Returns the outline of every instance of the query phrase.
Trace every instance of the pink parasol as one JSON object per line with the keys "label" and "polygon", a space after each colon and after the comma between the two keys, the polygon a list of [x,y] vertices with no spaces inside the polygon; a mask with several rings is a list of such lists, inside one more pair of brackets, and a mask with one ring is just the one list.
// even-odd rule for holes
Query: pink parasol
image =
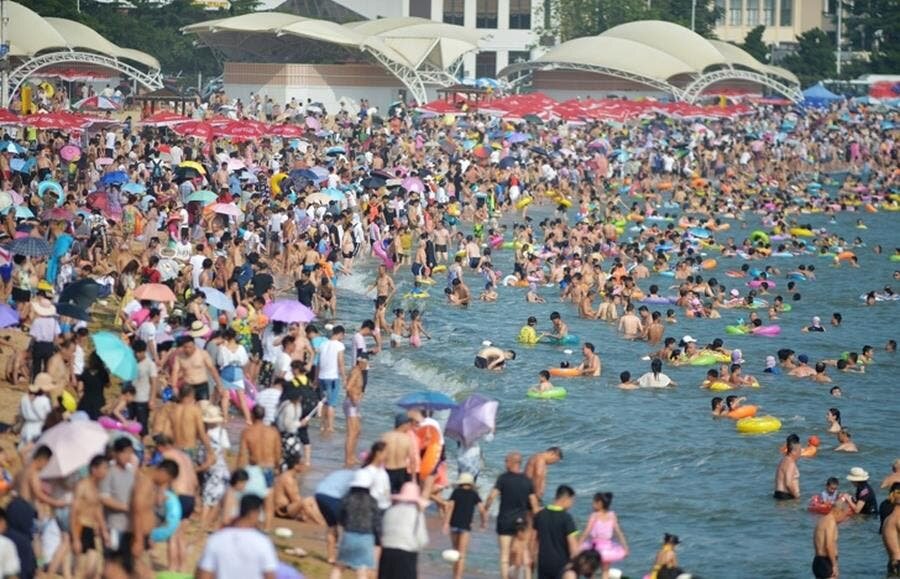
{"label": "pink parasol", "polygon": [[59,152],[60,157],[65,161],[70,162],[79,160],[81,156],[81,152],[80,148],[75,145],[70,144],[62,147]]}

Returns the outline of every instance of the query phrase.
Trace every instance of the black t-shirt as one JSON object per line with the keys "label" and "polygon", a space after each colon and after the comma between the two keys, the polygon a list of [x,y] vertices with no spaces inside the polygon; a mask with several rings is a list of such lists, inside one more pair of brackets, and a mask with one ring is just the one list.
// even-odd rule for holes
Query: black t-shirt
{"label": "black t-shirt", "polygon": [[858,501],[862,500],[866,503],[859,514],[873,515],[878,513],[878,505],[874,490],[872,488],[867,482],[864,485],[857,487],[855,498]]}
{"label": "black t-shirt", "polygon": [[454,502],[453,512],[450,519],[450,527],[467,531],[471,530],[471,526],[476,506],[482,501],[478,494],[474,489],[470,488],[457,487],[450,496],[450,500]]}
{"label": "black t-shirt", "polygon": [[563,569],[573,554],[569,554],[568,541],[569,535],[576,532],[575,522],[569,513],[551,504],[539,512],[534,519],[534,528],[538,537],[538,564],[539,572],[548,576],[559,577]]}
{"label": "black t-shirt", "polygon": [[516,519],[525,517],[530,507],[529,496],[534,493],[533,482],[523,474],[519,473],[505,472],[497,479],[495,487],[500,493],[500,501],[497,519],[497,532],[501,534],[513,534]]}
{"label": "black t-shirt", "polygon": [[298,283],[296,287],[297,291],[297,298],[299,302],[308,307],[312,307],[312,301],[316,291],[316,287],[311,282],[306,281]]}

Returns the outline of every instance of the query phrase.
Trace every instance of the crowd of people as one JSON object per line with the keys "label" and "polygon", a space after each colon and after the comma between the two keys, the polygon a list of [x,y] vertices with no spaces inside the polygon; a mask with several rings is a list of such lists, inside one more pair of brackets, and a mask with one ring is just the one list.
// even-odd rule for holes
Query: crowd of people
{"label": "crowd of people", "polygon": [[[303,139],[200,140],[157,129],[108,121],[102,130],[38,131],[23,122],[6,130],[1,156],[4,265],[0,266],[6,389],[23,390],[12,425],[16,449],[7,448],[7,505],[0,515],[2,574],[29,578],[42,571],[76,577],[152,576],[153,568],[219,578],[290,576],[268,535],[287,536],[283,521],[301,521],[327,528],[325,554],[333,579],[352,569],[360,577],[409,579],[419,574],[417,554],[442,540],[430,535],[425,513],[437,509],[455,579],[464,577],[476,513],[483,529],[496,502],[500,577],[613,577],[630,551],[608,492],[597,492],[582,533],[569,512],[577,493],[567,484],[547,492],[547,469],[564,458],[558,446],[524,459],[514,451],[486,497],[479,495],[480,453],[460,450],[456,474],[449,473],[442,427],[427,404],[393,416],[394,427],[360,453],[365,402],[390,375],[390,366],[367,367],[385,348],[422,347],[430,337],[420,310],[399,307],[398,279],[411,278],[415,287],[405,299],[422,299],[446,277],[446,307],[464,310],[521,288],[529,304],[544,301],[537,289],[553,284],[578,318],[611,322],[623,339],[646,344],[649,371],[637,378],[623,371],[620,388],[674,388],[665,366],[713,364],[702,387],[719,390],[758,386],[739,351],[716,339],[704,346],[691,336],[667,337],[678,317],[716,318],[727,308],[748,310],[734,334],[768,332],[801,296],[796,282],[816,278],[814,264],[784,271],[765,261],[771,256],[825,256],[838,267],[856,267],[862,242],[808,226],[808,214],[900,210],[900,170],[893,113],[841,105],[823,111],[759,105],[739,120],[705,122],[654,117],[619,126],[507,120],[473,112],[448,118],[395,108],[382,117],[364,102],[359,110],[330,112],[292,102],[276,109],[259,97],[229,112],[235,117],[304,127]],[[827,512],[815,528],[815,577],[838,577],[837,524],[851,513],[882,516],[889,577],[900,572],[900,466],[896,462],[884,484],[892,497],[879,508],[865,469],[850,470],[855,494],[826,490]],[[875,362],[874,347],[811,363],[806,355],[782,349],[760,371],[827,383],[829,372],[860,373]],[[109,431],[109,448],[53,477],[44,470],[68,460],[46,441],[55,428],[96,421]],[[373,315],[365,320],[342,319],[339,279],[375,264]],[[343,467],[328,473],[306,497],[300,480],[316,464],[315,444],[341,424],[345,434]],[[809,451],[791,434],[775,479],[775,499],[800,499],[798,459]],[[558,369],[599,378],[604,346],[584,341],[578,365],[542,372],[534,395],[556,392],[550,378]],[[530,317],[518,341],[575,344],[562,313],[554,312],[544,333]],[[675,551],[680,538],[666,534],[648,576],[663,579],[684,576]],[[494,372],[516,362],[516,352],[489,344],[476,354],[475,367]],[[827,415],[840,452],[858,450],[834,407]],[[712,399],[713,415],[729,416],[743,406],[743,396]],[[723,272],[699,250],[744,259],[743,268]],[[866,302],[878,307],[895,295],[888,287],[867,293]],[[650,276],[671,277],[678,295],[663,295]],[[747,232],[741,226],[748,215],[759,215],[766,231]],[[715,272],[743,281],[748,290],[728,289]],[[192,112],[198,118],[215,115],[215,101]],[[498,259],[511,262],[512,274],[498,274]],[[818,316],[803,331],[826,332]],[[100,344],[101,330],[121,338]],[[787,276],[785,298],[775,288]],[[536,223],[528,211],[550,215]]]}

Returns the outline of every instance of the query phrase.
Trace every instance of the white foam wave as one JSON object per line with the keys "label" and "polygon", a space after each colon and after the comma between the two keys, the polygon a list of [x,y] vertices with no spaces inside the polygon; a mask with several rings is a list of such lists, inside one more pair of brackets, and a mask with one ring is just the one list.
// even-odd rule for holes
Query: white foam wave
{"label": "white foam wave", "polygon": [[372,284],[372,280],[371,276],[361,273],[356,272],[346,276],[342,275],[338,277],[338,282],[337,287],[339,292],[344,291],[359,295],[372,297],[374,300],[375,294],[374,290],[367,291]]}
{"label": "white foam wave", "polygon": [[470,392],[477,388],[477,383],[466,381],[438,369],[402,356],[399,352],[394,352],[390,350],[383,350],[377,357],[378,365],[386,368],[419,384],[428,389],[442,392],[451,396],[461,393]]}

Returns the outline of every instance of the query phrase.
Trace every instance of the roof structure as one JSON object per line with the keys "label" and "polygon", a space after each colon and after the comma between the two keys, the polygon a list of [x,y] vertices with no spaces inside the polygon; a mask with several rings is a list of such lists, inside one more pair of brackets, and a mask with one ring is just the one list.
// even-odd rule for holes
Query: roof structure
{"label": "roof structure", "polygon": [[452,73],[463,55],[478,48],[480,39],[479,34],[461,27],[419,18],[388,18],[339,24],[334,22],[279,12],[257,12],[245,15],[202,22],[185,27],[182,32],[196,35],[200,40],[225,58],[241,61],[278,62],[343,62],[376,61],[400,80],[418,103],[427,101],[425,85],[445,86],[456,82]]}
{"label": "roof structure", "polygon": [[681,101],[694,102],[709,85],[726,80],[742,80],[758,83],[797,101],[802,99],[797,78],[789,71],[762,63],[737,46],[716,40],[709,40],[682,26],[669,22],[649,20],[626,23],[612,28],[596,36],[573,39],[552,48],[531,62],[513,64],[500,71],[499,77],[508,77],[524,71],[562,69],[579,70],[627,79],[671,94]]}
{"label": "roof structure", "polygon": [[15,92],[28,77],[47,67],[64,64],[69,65],[85,64],[104,66],[125,74],[151,89],[161,88],[160,65],[157,59],[141,51],[119,47],[89,27],[75,21],[59,18],[43,17],[18,2],[5,2],[8,17],[15,26],[10,26],[7,31],[10,45],[9,56],[14,66],[10,74],[10,94],[1,96],[5,99]]}

